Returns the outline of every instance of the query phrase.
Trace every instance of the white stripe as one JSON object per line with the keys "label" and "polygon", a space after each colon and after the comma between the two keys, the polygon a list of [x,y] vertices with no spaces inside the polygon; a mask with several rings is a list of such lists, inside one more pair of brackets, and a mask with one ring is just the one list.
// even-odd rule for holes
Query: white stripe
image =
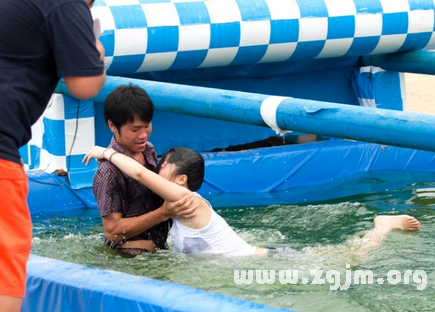
{"label": "white stripe", "polygon": [[288,130],[283,130],[278,127],[276,119],[276,112],[278,107],[282,101],[288,98],[289,97],[274,96],[270,96],[263,101],[260,108],[260,112],[264,122],[273,130],[278,134],[283,135],[286,133],[293,132]]}
{"label": "white stripe", "polygon": [[46,118],[53,120],[63,120],[65,119],[64,108],[64,102],[63,95],[59,93],[54,93],[51,98],[43,114]]}
{"label": "white stripe", "polygon": [[376,105],[375,99],[358,98],[360,105],[360,106],[367,107],[377,108],[377,103]]}
{"label": "white stripe", "polygon": [[373,74],[381,72],[384,72],[385,70],[379,67],[373,66],[365,66],[360,68],[360,73],[369,73]]}
{"label": "white stripe", "polygon": [[407,111],[407,95],[406,84],[405,73],[399,73],[400,83],[400,87],[402,102],[402,111]]}

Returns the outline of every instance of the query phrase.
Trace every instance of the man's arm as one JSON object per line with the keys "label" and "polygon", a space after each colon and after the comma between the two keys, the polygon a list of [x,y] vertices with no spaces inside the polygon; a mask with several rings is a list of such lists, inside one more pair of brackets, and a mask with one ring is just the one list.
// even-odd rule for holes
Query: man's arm
{"label": "man's arm", "polygon": [[96,96],[103,86],[104,84],[106,76],[104,72],[102,75],[93,77],[64,77],[65,84],[73,96],[79,99],[88,99]]}
{"label": "man's arm", "polygon": [[75,98],[84,99],[90,98],[98,94],[104,84],[105,79],[104,60],[105,51],[101,42],[94,35],[91,12],[87,6],[85,0],[83,3],[71,2],[64,2],[51,12],[47,21],[48,26],[47,35],[51,49],[55,59],[58,78],[62,76],[68,89]]}
{"label": "man's arm", "polygon": [[[96,96],[103,86],[105,81],[106,75],[105,70],[101,75],[97,76],[85,77],[64,77],[65,84],[74,97],[81,99],[87,99]],[[100,58],[103,62],[104,60],[105,51],[103,46],[99,40],[96,40],[96,47],[100,54]]]}
{"label": "man's arm", "polygon": [[178,201],[171,203],[165,202],[162,206],[155,210],[136,217],[127,218],[123,218],[121,213],[112,213],[106,216],[102,217],[104,232],[107,239],[114,243],[117,243],[123,240],[128,239],[141,233],[158,224],[167,220],[172,217],[177,215],[181,210],[184,213],[189,210],[192,215],[197,208],[197,205],[194,195],[187,195]]}

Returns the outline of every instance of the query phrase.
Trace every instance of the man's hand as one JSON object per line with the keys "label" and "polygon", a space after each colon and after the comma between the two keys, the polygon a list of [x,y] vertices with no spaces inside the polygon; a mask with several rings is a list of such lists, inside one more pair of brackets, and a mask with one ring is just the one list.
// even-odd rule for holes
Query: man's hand
{"label": "man's hand", "polygon": [[199,202],[197,196],[193,194],[184,196],[182,199],[174,202],[167,202],[166,200],[160,208],[164,214],[169,218],[174,217],[181,216],[185,218],[193,218],[196,214],[195,212],[199,205]]}

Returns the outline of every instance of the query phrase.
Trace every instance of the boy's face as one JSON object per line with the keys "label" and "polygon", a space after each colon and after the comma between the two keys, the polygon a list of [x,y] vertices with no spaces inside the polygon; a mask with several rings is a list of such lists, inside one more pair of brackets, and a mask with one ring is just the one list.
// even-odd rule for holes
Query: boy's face
{"label": "boy's face", "polygon": [[144,122],[138,117],[136,115],[132,123],[128,123],[122,126],[118,131],[111,121],[109,120],[108,124],[115,136],[116,141],[120,145],[132,156],[134,156],[139,153],[142,153],[145,149],[146,144],[152,131],[152,122],[146,123]]}

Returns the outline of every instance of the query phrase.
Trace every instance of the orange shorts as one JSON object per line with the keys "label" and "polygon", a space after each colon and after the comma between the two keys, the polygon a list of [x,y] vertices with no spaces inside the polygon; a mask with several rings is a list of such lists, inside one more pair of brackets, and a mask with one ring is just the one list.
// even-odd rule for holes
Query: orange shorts
{"label": "orange shorts", "polygon": [[0,159],[0,295],[16,297],[24,297],[26,281],[26,265],[30,254],[32,234],[32,228],[30,215],[27,203],[28,185],[28,179],[22,167],[16,163]]}

